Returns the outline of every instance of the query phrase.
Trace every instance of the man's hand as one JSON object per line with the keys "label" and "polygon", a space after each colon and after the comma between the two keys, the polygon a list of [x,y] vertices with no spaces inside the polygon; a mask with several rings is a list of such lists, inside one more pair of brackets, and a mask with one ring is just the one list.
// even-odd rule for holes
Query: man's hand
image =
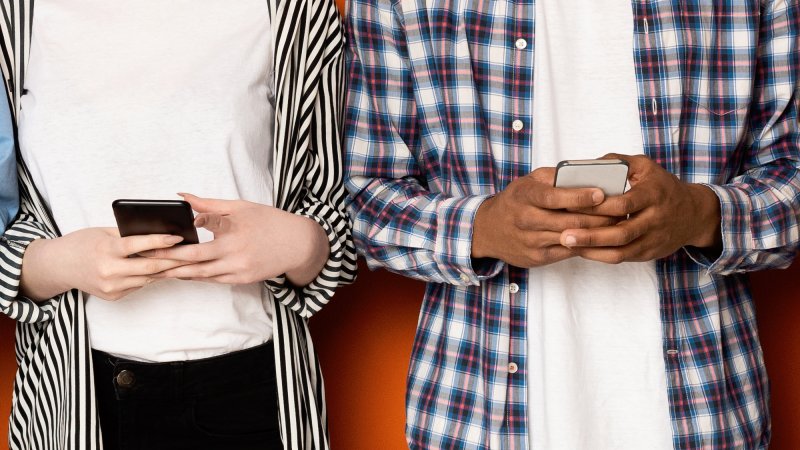
{"label": "man's hand", "polygon": [[258,282],[284,274],[295,286],[305,286],[317,276],[327,260],[330,248],[327,236],[321,226],[314,221],[273,207],[241,200],[222,200],[201,198],[184,193],[185,198],[199,214],[195,219],[195,226],[205,228],[214,233],[215,239],[210,242],[152,251],[144,253],[145,257],[183,261],[186,265],[165,271],[158,276],[166,278],[176,278],[228,284],[246,284]]}
{"label": "man's hand", "polygon": [[629,156],[612,154],[605,157],[623,159],[629,163],[631,189],[623,195],[608,198],[600,205],[581,211],[603,217],[614,216],[627,219],[613,225],[590,229],[571,227],[560,234],[560,243],[584,258],[609,263],[619,263],[629,261],[648,261],[668,256],[684,246],[715,249],[721,245],[719,201],[713,191],[703,185],[685,183],[645,156]]}
{"label": "man's hand", "polygon": [[589,209],[602,203],[605,198],[601,190],[592,188],[580,189],[562,189],[553,187],[555,168],[541,168],[522,178],[515,180],[503,191],[483,203],[477,212],[473,229],[472,254],[474,258],[492,257],[518,267],[531,267],[549,264],[574,256],[574,252],[560,244],[561,232],[570,229],[608,227],[618,219],[567,211],[565,210]]}

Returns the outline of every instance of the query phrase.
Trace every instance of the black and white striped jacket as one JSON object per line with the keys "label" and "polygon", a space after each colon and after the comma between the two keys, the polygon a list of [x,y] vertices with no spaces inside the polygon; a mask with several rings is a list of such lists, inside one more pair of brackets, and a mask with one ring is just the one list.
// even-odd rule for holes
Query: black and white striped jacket
{"label": "black and white striped jacket", "polygon": [[[356,269],[355,255],[344,206],[340,133],[344,88],[342,59],[343,37],[338,12],[333,0],[268,0],[276,52],[274,86],[276,109],[274,164],[274,198],[276,207],[315,219],[329,235],[331,255],[319,277],[304,289],[293,288],[282,278],[266,282],[275,299],[274,336],[283,439],[287,449],[328,449],[323,382],[306,320],[328,302],[337,286],[354,281]],[[60,234],[49,210],[35,187],[18,151],[21,198],[20,216],[0,239],[0,311],[17,321],[15,350],[18,363],[9,431],[9,442],[11,449],[98,449],[102,447],[95,401],[90,347],[86,324],[83,294],[75,290],[39,304],[18,294],[22,257],[28,243],[37,238],[53,238]],[[30,43],[35,0],[2,0],[2,58],[0,62],[13,115],[18,116]]]}

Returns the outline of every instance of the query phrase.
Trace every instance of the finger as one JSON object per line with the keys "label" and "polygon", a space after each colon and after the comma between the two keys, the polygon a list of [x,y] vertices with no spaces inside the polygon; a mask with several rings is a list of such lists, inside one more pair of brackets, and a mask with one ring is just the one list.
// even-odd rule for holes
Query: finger
{"label": "finger", "polygon": [[182,241],[183,237],[161,234],[155,234],[151,235],[141,235],[124,237],[116,239],[116,246],[117,254],[121,256],[128,256],[156,249],[163,249],[172,247]]}
{"label": "finger", "polygon": [[577,211],[585,214],[596,215],[622,217],[637,213],[653,205],[656,201],[659,193],[655,192],[651,187],[643,183],[636,187],[621,195],[607,198],[603,203],[589,208],[578,209]]}
{"label": "finger", "polygon": [[204,281],[217,277],[230,274],[229,264],[219,260],[207,262],[187,265],[175,268],[162,272],[158,278],[171,278],[188,279]]}
{"label": "finger", "polygon": [[567,229],[592,228],[596,228],[610,226],[616,224],[620,218],[559,211],[546,211],[536,210],[522,216],[519,220],[518,227],[524,230],[535,231],[550,231],[559,233]]}
{"label": "finger", "polygon": [[102,288],[97,292],[93,292],[93,294],[102,299],[108,301],[115,301],[121,299],[130,294],[156,281],[156,280],[151,277],[143,276],[136,276],[132,277],[128,277],[115,281],[113,286],[106,286]]}
{"label": "finger", "polygon": [[608,153],[599,158],[600,159],[607,160],[612,159],[616,159],[624,161],[628,163],[629,165],[634,162],[634,156],[630,155],[621,154],[615,153]]}
{"label": "finger", "polygon": [[539,250],[529,263],[526,265],[529,267],[535,267],[547,265],[571,258],[571,257],[575,256],[575,252],[572,250],[559,245],[553,245],[540,250]]}
{"label": "finger", "polygon": [[121,237],[120,234],[119,229],[115,227],[102,227],[101,230],[107,234],[112,237],[117,237],[117,238]]}
{"label": "finger", "polygon": [[580,258],[610,264],[619,264],[625,262],[640,262],[647,261],[648,258],[640,256],[640,248],[638,242],[624,247],[579,248],[574,250]]}
{"label": "finger", "polygon": [[204,228],[215,234],[223,233],[230,230],[231,226],[231,221],[227,216],[214,213],[200,213],[195,219],[194,226]]}
{"label": "finger", "polygon": [[179,246],[142,252],[141,255],[147,258],[173,260],[194,263],[209,261],[217,259],[223,254],[219,244],[219,240],[209,242],[205,243]]}
{"label": "finger", "polygon": [[137,291],[141,289],[141,287],[138,287],[126,290],[113,294],[95,293],[91,294],[104,301],[110,302],[114,302],[120,300]]}
{"label": "finger", "polygon": [[132,277],[127,277],[122,280],[118,289],[122,291],[139,289],[144,287],[155,282],[156,280],[155,278],[148,276],[134,276]]}
{"label": "finger", "polygon": [[531,173],[532,178],[537,181],[543,184],[550,186],[554,185],[555,179],[556,169],[553,167],[542,167],[535,170]]}
{"label": "finger", "polygon": [[528,202],[534,206],[545,209],[555,210],[558,209],[575,209],[590,208],[601,204],[605,197],[602,190],[594,188],[584,188],[572,189],[558,188],[547,186],[540,186],[537,188],[524,191],[527,195]]}
{"label": "finger", "polygon": [[553,246],[561,246],[561,232],[543,231],[538,231],[536,232],[526,233],[523,239],[523,249],[534,249],[539,250]]}
{"label": "finger", "polygon": [[207,278],[192,278],[186,280],[201,282],[216,284],[230,284],[228,285],[240,284],[234,274],[227,274],[219,276]]}
{"label": "finger", "polygon": [[619,247],[627,245],[639,238],[645,233],[647,226],[640,220],[627,220],[616,225],[604,227],[588,229],[572,229],[563,231],[560,236],[560,244],[568,248],[587,247]]}
{"label": "finger", "polygon": [[192,209],[200,213],[208,213],[229,214],[236,209],[238,201],[234,200],[227,200],[203,198],[187,193],[180,193],[178,194],[191,205]]}
{"label": "finger", "polygon": [[602,157],[602,159],[618,159],[627,162],[629,170],[628,177],[629,183],[633,186],[637,184],[651,169],[657,166],[659,167],[653,160],[642,154],[636,155],[627,155],[614,153],[610,153]]}
{"label": "finger", "polygon": [[156,274],[191,263],[185,261],[161,259],[143,258],[132,258],[124,261],[126,273],[136,276],[147,276]]}

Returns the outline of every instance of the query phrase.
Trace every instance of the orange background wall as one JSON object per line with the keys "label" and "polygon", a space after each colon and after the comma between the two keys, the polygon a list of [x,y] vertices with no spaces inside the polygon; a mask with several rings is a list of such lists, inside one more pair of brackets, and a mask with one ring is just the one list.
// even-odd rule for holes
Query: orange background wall
{"label": "orange background wall", "polygon": [[[352,450],[399,450],[407,448],[403,437],[405,377],[424,284],[381,271],[369,272],[363,267],[356,285],[344,288],[327,307],[312,320],[312,332],[321,357],[328,395],[332,448]],[[773,436],[771,450],[800,449],[800,386],[796,382],[800,370],[800,261],[787,270],[757,273],[752,276],[754,294],[756,298],[761,339],[772,384]]]}
{"label": "orange background wall", "polygon": [[[348,450],[401,450],[406,448],[404,438],[404,410],[405,378],[424,285],[383,271],[369,272],[362,266],[358,283],[342,289],[331,303],[310,321],[314,340],[321,357],[327,392],[332,448]],[[773,271],[756,274],[752,277],[757,304],[762,343],[772,384],[773,434],[772,449],[785,450],[800,448],[800,389],[796,381],[800,368],[800,261],[787,271]],[[0,448],[5,448],[7,424],[15,365],[13,353],[13,321],[0,317],[0,440]]]}
{"label": "orange background wall", "polygon": [[[327,390],[332,444],[333,449],[360,450],[400,450],[406,448],[403,435],[405,378],[424,286],[420,283],[381,271],[369,272],[362,267],[357,284],[342,289],[330,304],[310,322],[315,342],[321,357]],[[800,262],[788,270],[761,273],[753,276],[762,341],[772,382],[773,434],[772,449],[800,449],[800,387],[794,382],[800,368]],[[0,317],[0,431],[0,436],[6,431],[15,366],[13,351],[13,322]],[[6,438],[0,438],[0,448],[5,448]]]}

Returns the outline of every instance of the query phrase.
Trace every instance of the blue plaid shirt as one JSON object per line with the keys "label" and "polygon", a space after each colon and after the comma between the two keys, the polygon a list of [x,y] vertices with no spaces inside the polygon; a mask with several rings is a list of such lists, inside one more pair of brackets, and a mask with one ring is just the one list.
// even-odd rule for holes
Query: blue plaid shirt
{"label": "blue plaid shirt", "polygon": [[[381,267],[428,282],[409,369],[407,399],[407,438],[411,448],[523,449],[527,447],[526,338],[527,270],[494,261],[470,258],[472,221],[482,201],[531,171],[533,84],[535,12],[533,0],[351,0],[349,5],[350,71],[346,173],[357,244],[371,267]],[[764,448],[769,441],[768,383],[745,271],[789,266],[798,245],[800,203],[798,97],[800,8],[797,0],[632,0],[635,25],[633,43],[644,148],[648,156],[685,181],[710,185],[721,201],[723,250],[712,258],[690,247],[658,262],[663,340],[675,448]],[[511,127],[515,119],[527,124],[518,132]],[[514,46],[517,39],[526,39],[528,46]]]}

